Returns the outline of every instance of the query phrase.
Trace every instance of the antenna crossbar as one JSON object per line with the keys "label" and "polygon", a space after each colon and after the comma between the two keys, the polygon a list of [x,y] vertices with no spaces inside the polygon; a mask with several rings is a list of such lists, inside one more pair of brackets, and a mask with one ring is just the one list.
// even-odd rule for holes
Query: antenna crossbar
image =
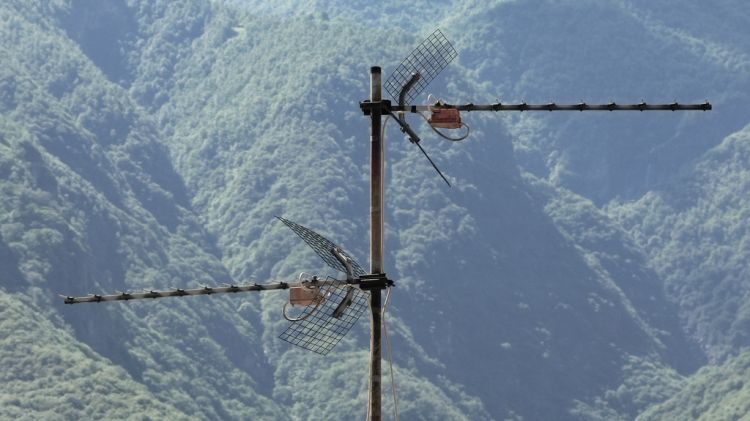
{"label": "antenna crossbar", "polygon": [[70,296],[63,296],[65,304],[92,303],[115,301],[126,301],[142,299],[154,299],[158,298],[191,296],[246,292],[277,290],[282,290],[305,285],[325,286],[336,285],[359,285],[359,279],[348,280],[344,280],[326,279],[328,280],[318,280],[299,282],[280,282],[261,284],[256,283],[239,285],[215,286],[217,287],[205,286],[200,288],[184,289],[177,288],[168,290],[149,290],[141,292],[123,292],[115,294],[103,295],[91,294],[87,296],[76,297]]}
{"label": "antenna crossbar", "polygon": [[[433,109],[455,109],[461,111],[517,111],[521,112],[526,111],[692,111],[707,111],[712,110],[712,105],[707,101],[703,103],[684,104],[676,102],[657,104],[651,104],[644,102],[633,104],[618,104],[614,102],[603,104],[589,104],[585,102],[574,104],[559,104],[555,103],[537,104],[520,103],[512,104],[501,103],[487,104],[454,104],[416,105],[397,106],[384,103],[384,107],[392,112],[409,112],[413,113],[429,111]],[[364,110],[369,107],[366,100],[360,105]]]}

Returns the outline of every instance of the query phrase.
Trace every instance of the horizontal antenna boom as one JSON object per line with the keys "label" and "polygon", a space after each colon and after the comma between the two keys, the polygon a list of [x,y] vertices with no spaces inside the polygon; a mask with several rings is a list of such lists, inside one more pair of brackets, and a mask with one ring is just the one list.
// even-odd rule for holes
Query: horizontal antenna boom
{"label": "horizontal antenna boom", "polygon": [[291,283],[283,282],[260,284],[233,285],[216,287],[205,286],[200,288],[188,289],[174,289],[157,291],[153,290],[141,292],[134,292],[130,293],[126,292],[116,294],[104,295],[91,295],[79,297],[63,296],[65,304],[72,304],[98,302],[113,301],[126,301],[138,299],[151,299],[171,297],[177,297],[245,292],[276,290],[281,290],[303,285],[303,284],[320,286],[327,285],[336,285],[359,284],[358,280],[347,281],[335,280],[314,280],[316,281],[295,282]]}
{"label": "horizontal antenna boom", "polygon": [[446,104],[402,106],[389,106],[391,112],[426,112],[432,109],[456,109],[460,111],[539,111],[688,111],[692,110],[699,111],[708,111],[712,109],[712,105],[708,102],[696,104],[682,104],[677,102],[661,104],[650,104],[643,102],[636,104],[618,104],[613,102],[606,104],[590,104],[583,102],[576,104],[558,104],[554,103],[540,104],[529,104],[525,103],[513,104],[504,104],[499,102],[492,104]]}

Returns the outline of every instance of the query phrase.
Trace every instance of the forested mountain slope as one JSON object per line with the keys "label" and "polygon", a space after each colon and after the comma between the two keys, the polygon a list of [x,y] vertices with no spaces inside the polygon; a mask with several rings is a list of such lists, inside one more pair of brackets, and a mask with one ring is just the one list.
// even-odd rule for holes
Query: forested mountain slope
{"label": "forested mountain slope", "polygon": [[[2,71],[1,179],[2,187],[3,327],[2,346],[4,387],[0,418],[21,416],[31,418],[117,418],[134,414],[153,417],[218,418],[249,416],[284,417],[285,411],[257,391],[265,371],[257,333],[259,318],[238,313],[236,302],[166,302],[155,305],[64,307],[57,293],[80,294],[207,281],[230,281],[214,246],[193,212],[186,191],[158,137],[156,127],[122,87],[110,83],[49,18],[55,11],[36,16],[26,1],[2,5],[4,67]],[[226,350],[230,343],[245,348],[245,354],[234,354]],[[232,334],[238,329],[247,333],[243,336]]]}
{"label": "forested mountain slope", "polygon": [[[126,401],[136,416],[217,419],[351,419],[363,416],[366,387],[366,320],[327,357],[310,355],[275,338],[287,324],[280,316],[284,293],[64,307],[55,294],[293,278],[298,271],[329,274],[317,257],[272,217],[279,214],[318,230],[367,263],[367,124],[356,104],[367,95],[369,66],[382,65],[386,76],[422,37],[438,26],[453,40],[460,56],[429,89],[449,101],[609,102],[713,100],[712,113],[464,115],[474,134],[458,145],[440,141],[414,117],[426,147],[455,185],[449,190],[392,124],[387,131],[387,274],[398,282],[390,312],[402,419],[634,419],[670,419],[701,389],[724,387],[713,374],[741,365],[741,351],[746,345],[743,215],[748,207],[742,199],[747,117],[732,107],[747,99],[747,38],[742,30],[748,7],[732,0],[715,8],[695,1],[677,10],[645,2],[427,2],[374,4],[363,2],[234,2],[133,0],[30,2],[14,0],[0,6],[3,67],[0,74],[0,190],[0,256],[4,269],[0,281],[4,310],[0,355],[9,367],[0,415],[11,417],[31,410],[35,418],[52,418],[51,406],[66,402],[65,418],[118,418]],[[33,391],[55,390],[60,401],[33,400]],[[696,414],[720,414],[722,403],[704,402]],[[727,365],[708,367],[689,377],[706,360]],[[81,386],[66,382],[74,372]]]}
{"label": "forested mountain slope", "polygon": [[651,407],[638,417],[638,421],[676,419],[713,420],[727,420],[746,419],[750,408],[750,403],[747,379],[750,375],[747,351],[735,358],[720,366],[706,366],[692,376],[682,390],[663,403]]}

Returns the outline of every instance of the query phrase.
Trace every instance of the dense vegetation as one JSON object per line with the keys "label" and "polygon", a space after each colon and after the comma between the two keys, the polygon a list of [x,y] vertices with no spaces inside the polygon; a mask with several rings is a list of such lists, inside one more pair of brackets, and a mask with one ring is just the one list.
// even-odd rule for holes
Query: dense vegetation
{"label": "dense vegetation", "polygon": [[0,381],[0,418],[355,419],[364,416],[367,339],[364,322],[326,358],[296,350],[276,338],[287,323],[280,317],[283,293],[65,307],[56,295],[290,278],[300,271],[328,273],[316,256],[272,218],[279,214],[319,230],[362,259],[367,255],[367,124],[356,105],[367,93],[369,65],[393,69],[423,35],[440,25],[461,54],[430,91],[451,101],[600,101],[713,100],[716,110],[706,114],[570,115],[465,115],[474,133],[465,143],[438,142],[415,118],[426,147],[456,186],[450,190],[392,125],[388,132],[387,273],[399,283],[390,312],[402,419],[563,419],[735,419],[748,413],[748,348],[747,228],[747,116],[733,106],[746,101],[750,66],[747,26],[750,8],[738,0],[715,5],[689,1],[678,9],[645,1],[515,2],[307,2],[167,0],[11,0],[0,4],[0,266]]}

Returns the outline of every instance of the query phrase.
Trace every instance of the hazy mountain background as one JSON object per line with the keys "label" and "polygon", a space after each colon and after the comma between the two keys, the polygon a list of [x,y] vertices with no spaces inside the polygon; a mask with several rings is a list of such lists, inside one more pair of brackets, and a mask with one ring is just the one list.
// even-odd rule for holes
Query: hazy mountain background
{"label": "hazy mountain background", "polygon": [[273,216],[282,215],[325,234],[365,262],[368,255],[368,122],[357,106],[368,94],[368,67],[380,64],[386,77],[421,40],[439,26],[460,54],[426,92],[453,102],[610,102],[713,102],[712,112],[464,114],[473,136],[461,144],[439,140],[413,115],[424,145],[455,186],[449,190],[394,125],[387,132],[387,274],[397,282],[389,315],[402,420],[734,420],[750,416],[750,229],[750,128],[746,110],[750,89],[750,4],[743,1],[417,1],[411,2],[203,0],[6,0],[0,4],[0,263],[0,419],[229,419],[352,420],[366,416],[367,320],[325,358],[295,348],[276,338],[287,324],[281,317],[284,292],[64,307],[58,295],[293,278],[300,271],[335,275]]}

